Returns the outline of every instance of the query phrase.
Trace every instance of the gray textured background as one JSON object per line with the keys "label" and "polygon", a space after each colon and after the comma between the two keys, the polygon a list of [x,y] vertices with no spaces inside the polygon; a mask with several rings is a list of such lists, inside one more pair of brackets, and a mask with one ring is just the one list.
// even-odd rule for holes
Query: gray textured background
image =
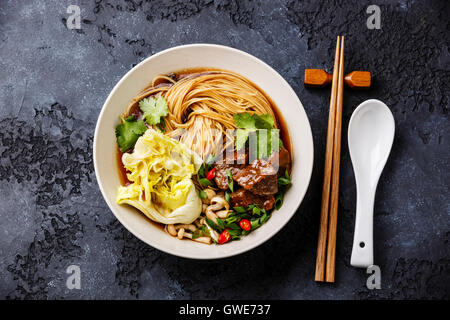
{"label": "gray textured background", "polygon": [[[0,1],[0,220],[0,297],[9,299],[138,298],[155,299],[206,298],[364,299],[369,298],[449,298],[450,279],[449,164],[449,25],[450,7],[448,1],[248,1],[226,0],[156,1],[73,1]],[[197,42],[218,43],[235,47],[259,57],[275,68],[294,88],[306,109],[313,132],[315,148],[315,165],[309,190],[298,212],[280,233],[260,247],[240,256],[217,261],[195,261],[177,258],[158,251],[139,241],[120,225],[106,206],[96,183],[92,159],[92,142],[95,123],[103,103],[112,87],[131,67],[156,52],[176,45]],[[305,89],[302,84],[304,68],[316,67],[332,68],[335,40],[337,34],[346,34],[346,70],[367,69],[373,72],[373,88],[367,92],[345,91],[336,281],[334,285],[318,284],[313,281],[329,97],[329,90]],[[375,206],[375,261],[382,269],[382,290],[369,291],[365,286],[367,273],[349,265],[355,215],[355,184],[346,142],[346,131],[350,115],[357,105],[368,98],[379,98],[391,108],[397,125],[393,151],[380,181]],[[65,285],[67,265],[78,264],[82,272],[82,290],[68,290]],[[381,5],[382,30],[367,30],[365,9],[370,4]],[[66,29],[67,8],[71,3],[81,6],[82,30]]]}

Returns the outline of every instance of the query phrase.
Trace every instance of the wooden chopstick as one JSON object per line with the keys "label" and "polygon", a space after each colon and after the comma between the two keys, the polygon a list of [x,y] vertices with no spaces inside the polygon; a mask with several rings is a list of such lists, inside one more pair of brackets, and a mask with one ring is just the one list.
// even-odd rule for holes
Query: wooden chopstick
{"label": "wooden chopstick", "polygon": [[336,243],[337,221],[338,200],[339,194],[340,159],[341,145],[342,114],[343,104],[344,69],[344,35],[341,38],[340,54],[337,99],[336,117],[334,137],[333,160],[331,192],[329,219],[326,268],[326,282],[334,282],[335,278],[335,261]]}
{"label": "wooden chopstick", "polygon": [[320,221],[320,225],[318,241],[316,262],[315,281],[324,281],[327,238],[328,224],[328,216],[332,168],[333,158],[333,151],[335,127],[336,108],[338,80],[338,69],[340,45],[340,38],[338,35],[337,39],[334,65],[333,72],[333,76],[331,92],[330,103],[327,137],[325,159],[324,177],[322,195]]}

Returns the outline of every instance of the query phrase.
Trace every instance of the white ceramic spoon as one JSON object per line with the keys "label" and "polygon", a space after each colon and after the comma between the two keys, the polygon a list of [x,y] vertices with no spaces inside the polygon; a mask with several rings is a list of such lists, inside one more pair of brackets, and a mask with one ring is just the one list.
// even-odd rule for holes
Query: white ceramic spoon
{"label": "white ceramic spoon", "polygon": [[357,267],[367,267],[373,264],[373,213],[375,193],[378,181],[389,155],[393,141],[395,129],[394,119],[392,114],[388,107],[382,102],[375,99],[371,99],[362,103],[356,108],[351,117],[348,130],[348,144],[356,181],[357,193],[356,219],[353,246],[351,257],[351,265]]}

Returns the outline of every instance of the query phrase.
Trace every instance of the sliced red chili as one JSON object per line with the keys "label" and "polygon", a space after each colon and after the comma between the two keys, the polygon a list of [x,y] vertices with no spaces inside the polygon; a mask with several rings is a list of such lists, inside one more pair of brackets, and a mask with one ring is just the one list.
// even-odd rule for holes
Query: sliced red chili
{"label": "sliced red chili", "polygon": [[223,244],[231,240],[231,236],[229,232],[226,230],[225,230],[219,235],[218,242],[219,244]]}
{"label": "sliced red chili", "polygon": [[250,221],[246,219],[242,219],[240,222],[240,226],[243,230],[248,231],[251,229],[251,225]]}
{"label": "sliced red chili", "polygon": [[208,180],[212,180],[216,175],[216,168],[212,168],[207,174],[206,177]]}

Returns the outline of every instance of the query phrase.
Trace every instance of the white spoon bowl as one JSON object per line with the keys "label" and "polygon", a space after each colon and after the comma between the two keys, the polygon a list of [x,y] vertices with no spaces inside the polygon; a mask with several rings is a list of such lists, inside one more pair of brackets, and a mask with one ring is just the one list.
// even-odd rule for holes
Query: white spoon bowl
{"label": "white spoon bowl", "polygon": [[351,265],[357,267],[367,267],[373,264],[373,211],[376,188],[381,174],[389,155],[392,146],[395,130],[395,125],[393,116],[389,108],[382,102],[375,99],[371,99],[360,104],[353,113],[350,120],[348,132],[348,144],[356,181],[357,191],[357,200],[355,230],[351,260]]}

